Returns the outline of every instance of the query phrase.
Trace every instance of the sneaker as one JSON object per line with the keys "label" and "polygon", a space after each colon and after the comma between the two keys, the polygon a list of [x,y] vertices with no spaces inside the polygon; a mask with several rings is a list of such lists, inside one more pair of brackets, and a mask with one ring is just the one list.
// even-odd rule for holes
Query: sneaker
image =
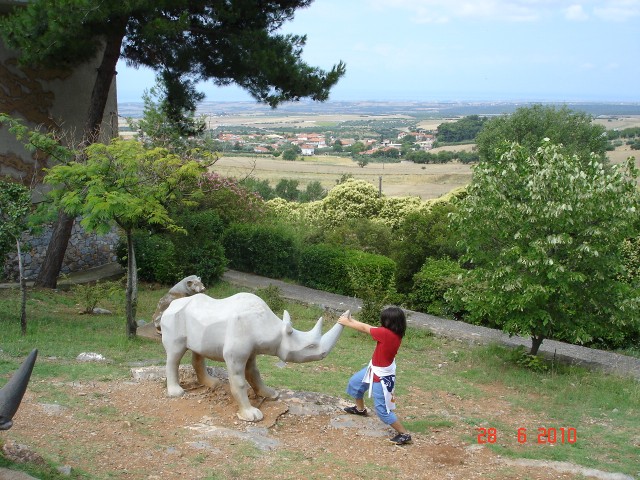
{"label": "sneaker", "polygon": [[393,437],[393,438],[389,439],[389,441],[397,445],[403,445],[409,443],[411,443],[412,440],[410,435],[405,433],[400,433]]}
{"label": "sneaker", "polygon": [[359,410],[356,406],[352,406],[350,407],[346,407],[345,406],[344,411],[350,414],[358,415],[363,416],[367,416],[367,411],[366,407],[364,410]]}

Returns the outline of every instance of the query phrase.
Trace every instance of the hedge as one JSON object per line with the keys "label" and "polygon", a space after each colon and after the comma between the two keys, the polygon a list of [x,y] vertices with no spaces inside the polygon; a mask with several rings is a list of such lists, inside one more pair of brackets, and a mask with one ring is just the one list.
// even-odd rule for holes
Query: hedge
{"label": "hedge", "polygon": [[223,243],[230,268],[245,272],[253,273],[272,278],[296,278],[296,261],[298,257],[298,244],[295,234],[286,226],[275,224],[242,224],[232,224],[225,232],[223,236]]}
{"label": "hedge", "polygon": [[298,268],[298,281],[308,287],[350,296],[355,294],[348,271],[357,271],[361,275],[375,277],[381,274],[385,277],[392,278],[395,271],[395,262],[387,257],[325,244],[319,244],[302,247]]}

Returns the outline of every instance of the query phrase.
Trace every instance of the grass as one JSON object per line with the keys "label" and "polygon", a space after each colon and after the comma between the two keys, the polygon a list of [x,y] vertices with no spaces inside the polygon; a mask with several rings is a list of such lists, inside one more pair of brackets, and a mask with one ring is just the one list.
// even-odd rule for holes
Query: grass
{"label": "grass", "polygon": [[[409,329],[398,356],[398,397],[408,399],[399,414],[412,432],[447,431],[449,435],[469,444],[478,444],[478,428],[495,429],[497,440],[486,445],[506,457],[564,461],[607,471],[639,475],[638,460],[640,436],[640,382],[559,364],[549,364],[547,371],[530,371],[516,364],[511,350],[497,346],[473,346],[432,336],[428,331]],[[128,378],[131,364],[137,362],[164,364],[162,346],[141,338],[126,340],[123,307],[119,299],[100,307],[113,309],[114,315],[89,316],[79,314],[70,292],[30,291],[28,303],[28,335],[21,337],[19,321],[19,291],[1,290],[0,295],[0,385],[5,383],[32,348],[38,348],[39,355],[29,388],[35,393],[41,403],[54,403],[70,409],[87,398],[69,397],[62,386],[65,382],[96,380],[111,381]],[[324,361],[289,365],[282,369],[277,357],[259,357],[260,371],[268,384],[298,390],[316,391],[335,396],[344,396],[344,385],[349,375],[367,362],[372,350],[371,340],[357,332],[346,329],[334,350]],[[286,306],[296,328],[307,331],[321,315],[325,317],[325,330],[336,321],[336,315],[289,301]],[[142,286],[137,317],[148,319],[166,289]],[[561,442],[559,436],[552,447],[544,434],[552,428],[559,434],[561,429],[575,428],[577,443]],[[0,465],[25,469],[39,478],[62,478],[56,472],[44,474],[42,466],[15,466],[0,455]],[[256,453],[246,444],[239,453],[245,457],[247,465],[231,473],[239,478],[252,469]],[[103,363],[82,363],[75,360],[80,352],[100,352],[110,361]],[[222,283],[207,290],[213,297],[225,297],[239,290]],[[297,452],[286,451],[278,453],[285,469],[297,463]],[[94,408],[90,415],[110,418],[115,413],[109,408]],[[153,436],[154,419],[140,420],[132,413],[132,423],[143,423]],[[438,407],[426,414],[419,408],[422,401]],[[349,467],[335,463],[335,470],[346,474],[355,473]],[[518,429],[526,429],[527,441],[518,443]],[[208,478],[220,478],[213,471]],[[188,354],[183,362],[191,361]]]}

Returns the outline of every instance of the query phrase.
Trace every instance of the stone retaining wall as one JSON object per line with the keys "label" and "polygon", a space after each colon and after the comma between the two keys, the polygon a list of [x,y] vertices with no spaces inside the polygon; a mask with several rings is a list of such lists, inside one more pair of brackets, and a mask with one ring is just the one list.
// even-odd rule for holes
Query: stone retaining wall
{"label": "stone retaining wall", "polygon": [[[80,225],[77,220],[73,227],[72,233],[62,266],[61,273],[68,273],[82,271],[94,267],[117,261],[115,249],[120,237],[116,229],[106,235],[98,235],[94,233],[87,233]],[[21,245],[26,280],[33,280],[39,272],[52,232],[52,227],[46,227],[45,231],[37,237],[24,237]],[[7,256],[4,266],[4,278],[13,281],[18,280],[19,276],[17,254],[13,252]]]}

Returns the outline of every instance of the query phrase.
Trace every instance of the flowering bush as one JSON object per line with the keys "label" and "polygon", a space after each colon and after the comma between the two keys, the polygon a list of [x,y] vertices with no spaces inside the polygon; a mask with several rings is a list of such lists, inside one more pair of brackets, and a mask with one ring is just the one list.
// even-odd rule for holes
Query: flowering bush
{"label": "flowering bush", "polygon": [[200,192],[195,198],[201,208],[206,208],[214,209],[225,223],[229,224],[235,221],[253,221],[263,216],[265,209],[263,200],[260,195],[243,187],[233,178],[225,177],[213,172],[207,172],[200,177],[198,181]]}
{"label": "flowering bush", "polygon": [[388,197],[382,199],[382,205],[376,220],[380,221],[395,230],[405,217],[409,214],[419,210],[423,203],[419,197]]}
{"label": "flowering bush", "polygon": [[382,206],[382,202],[375,187],[366,181],[349,179],[345,182],[334,187],[320,203],[321,214],[321,218],[327,226],[335,226],[351,218],[374,218],[378,216]]}
{"label": "flowering bush", "polygon": [[408,215],[417,212],[429,212],[434,205],[445,204],[456,201],[466,196],[466,187],[457,188],[439,198],[423,201],[418,197],[413,196],[405,197],[380,197],[375,187],[364,180],[347,179],[342,183],[334,187],[323,200],[301,204],[296,202],[288,202],[284,199],[278,198],[266,202],[267,209],[276,216],[286,221],[324,228],[330,228],[346,224],[349,220],[358,219],[366,219],[381,223],[395,230]]}

